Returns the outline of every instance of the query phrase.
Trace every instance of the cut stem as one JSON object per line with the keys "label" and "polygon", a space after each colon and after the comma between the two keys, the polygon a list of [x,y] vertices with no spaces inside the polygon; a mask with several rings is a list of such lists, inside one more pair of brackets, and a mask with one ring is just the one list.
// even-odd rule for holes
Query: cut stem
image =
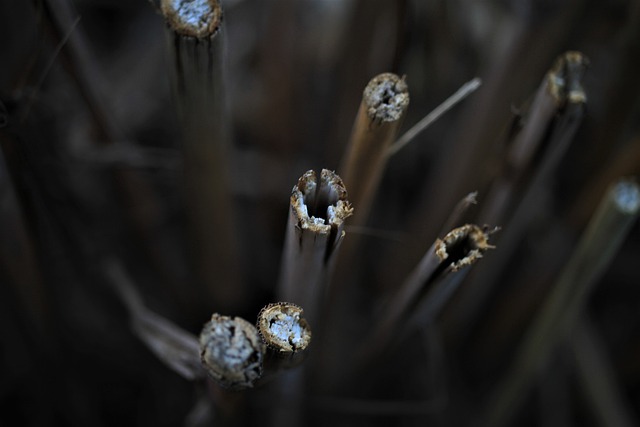
{"label": "cut stem", "polygon": [[442,307],[450,298],[460,282],[459,280],[448,281],[443,279],[450,273],[454,273],[477,262],[487,250],[495,247],[488,243],[489,233],[476,225],[468,224],[450,231],[442,240],[437,239],[408,278],[406,279],[398,293],[393,297],[387,306],[386,312],[381,315],[378,325],[374,330],[369,346],[365,346],[365,354],[376,355],[385,349],[396,336],[403,335],[399,332],[399,326],[403,320],[413,319],[417,316],[424,321],[428,322],[433,320],[437,315]]}
{"label": "cut stem", "polygon": [[303,316],[303,309],[295,304],[280,302],[267,305],[261,310],[258,316],[257,327],[261,336],[269,348],[283,354],[292,354],[305,350],[311,341],[311,330],[306,320]]}
{"label": "cut stem", "polygon": [[183,133],[184,170],[189,235],[191,240],[193,265],[197,281],[205,288],[216,309],[234,311],[241,307],[244,292],[240,286],[237,242],[227,166],[229,162],[230,141],[229,120],[225,104],[224,60],[224,32],[222,7],[217,0],[162,0],[161,10],[168,24],[168,37],[172,60],[172,83]]}
{"label": "cut stem", "polygon": [[318,183],[316,174],[312,169],[304,174],[293,189],[290,201],[289,218],[287,226],[278,294],[280,299],[293,302],[305,308],[310,323],[315,325],[329,278],[334,266],[338,250],[345,235],[344,220],[353,214],[353,210],[347,198],[347,192],[340,177],[333,172],[323,169]]}
{"label": "cut stem", "polygon": [[552,351],[567,335],[573,328],[586,303],[587,297],[602,275],[624,241],[640,210],[640,189],[636,183],[623,180],[612,186],[605,196],[599,208],[592,218],[576,249],[557,281],[549,296],[530,327],[515,357],[515,361],[490,403],[486,425],[497,426],[505,425],[523,401],[540,365],[548,358]]}
{"label": "cut stem", "polygon": [[387,153],[389,148],[394,141],[409,103],[409,97],[408,88],[404,78],[391,73],[383,73],[373,78],[365,88],[350,140],[341,168],[345,183],[349,189],[351,200],[358,209],[352,222],[356,225],[363,225],[366,221],[372,203],[378,188],[388,157]]}
{"label": "cut stem", "polygon": [[221,387],[236,390],[240,390],[253,387],[262,374],[264,353],[266,349],[255,326],[240,317],[233,317],[224,316],[214,313],[209,322],[205,324],[200,335],[201,360],[203,365],[209,374]]}

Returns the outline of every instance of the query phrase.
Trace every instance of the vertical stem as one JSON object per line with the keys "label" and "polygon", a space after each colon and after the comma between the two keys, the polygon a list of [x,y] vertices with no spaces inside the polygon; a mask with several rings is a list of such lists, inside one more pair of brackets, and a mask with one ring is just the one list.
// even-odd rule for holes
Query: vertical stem
{"label": "vertical stem", "polygon": [[361,104],[356,119],[350,141],[341,168],[345,183],[350,191],[350,198],[357,209],[353,221],[355,225],[363,225],[366,221],[386,165],[389,147],[394,142],[409,102],[408,88],[404,78],[391,73],[383,73],[373,78],[365,88]]}
{"label": "vertical stem", "polygon": [[278,291],[279,299],[297,304],[303,308],[312,327],[316,324],[328,280],[333,269],[340,245],[345,235],[344,220],[353,214],[353,210],[347,198],[345,186],[339,176],[329,170],[322,169],[319,182],[315,173],[312,169],[304,174],[293,189],[290,201],[289,218],[286,231],[284,252]]}
{"label": "vertical stem", "polygon": [[604,198],[583,235],[574,253],[562,272],[549,296],[530,327],[516,355],[514,363],[489,404],[486,425],[497,426],[506,425],[524,399],[538,368],[548,357],[557,344],[570,332],[584,307],[588,296],[623,243],[640,210],[640,189],[637,184],[629,181],[620,181],[611,187]]}
{"label": "vertical stem", "polygon": [[224,311],[237,310],[243,300],[243,290],[240,286],[237,250],[237,237],[235,233],[228,172],[230,144],[229,120],[225,104],[224,55],[224,32],[222,8],[217,0],[162,0],[161,9],[168,23],[168,36],[172,60],[172,83],[183,132],[183,145],[186,200],[189,236],[191,240],[193,264],[197,281],[206,289],[216,309]]}

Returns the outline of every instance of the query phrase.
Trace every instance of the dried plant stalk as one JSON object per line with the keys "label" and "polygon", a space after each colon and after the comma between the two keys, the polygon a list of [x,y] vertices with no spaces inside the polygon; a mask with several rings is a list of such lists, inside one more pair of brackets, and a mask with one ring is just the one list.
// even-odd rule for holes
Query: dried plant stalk
{"label": "dried plant stalk", "polygon": [[476,77],[463,85],[461,88],[439,105],[422,119],[403,134],[396,142],[391,145],[387,151],[388,156],[394,155],[411,142],[421,133],[448,111],[481,86],[481,79]]}
{"label": "dried plant stalk", "polygon": [[373,78],[365,88],[348,147],[340,169],[346,185],[349,189],[351,199],[357,209],[353,221],[355,225],[361,225],[365,222],[378,187],[387,161],[389,148],[395,140],[404,115],[409,103],[409,96],[408,87],[404,78],[391,73],[383,73]]}
{"label": "dried plant stalk", "polygon": [[173,370],[188,380],[196,380],[205,378],[205,374],[198,356],[200,349],[197,338],[193,335],[179,327],[167,319],[153,312],[146,307],[133,282],[122,265],[113,260],[104,263],[105,275],[126,307],[130,317],[131,330],[147,347],[155,356]]}
{"label": "dried plant stalk", "polygon": [[266,349],[255,326],[240,317],[233,317],[224,316],[214,313],[209,322],[205,324],[200,335],[201,358],[203,365],[211,377],[222,387],[235,390],[240,390],[253,387],[262,374],[264,353]]}
{"label": "dried plant stalk", "polygon": [[499,426],[508,423],[511,417],[525,397],[527,389],[535,376],[538,368],[548,357],[557,344],[571,332],[585,304],[589,294],[619,249],[640,211],[640,188],[636,183],[622,180],[610,188],[590,222],[571,258],[566,265],[546,301],[531,325],[518,351],[514,363],[490,403],[486,425]]}
{"label": "dried plant stalk", "polygon": [[495,247],[488,243],[489,235],[487,230],[472,224],[467,224],[451,231],[442,239],[437,239],[427,252],[409,277],[405,281],[398,292],[387,305],[388,309],[381,316],[377,327],[372,335],[372,339],[369,346],[365,346],[365,353],[375,355],[381,351],[393,340],[394,334],[399,336],[398,327],[401,321],[409,319],[423,313],[431,320],[436,316],[439,310],[452,295],[460,281],[449,282],[441,280],[450,273],[454,273],[477,262],[487,250]]}
{"label": "dried plant stalk", "polygon": [[283,302],[279,302],[268,305],[261,310],[258,316],[257,326],[261,337],[269,348],[283,354],[292,354],[305,350],[311,341],[311,330],[306,320],[303,316],[303,309],[295,304]]}
{"label": "dried plant stalk", "polygon": [[236,239],[227,165],[229,161],[230,142],[229,121],[225,104],[224,59],[224,33],[222,8],[217,0],[162,0],[161,10],[168,23],[168,35],[173,64],[171,68],[174,92],[183,133],[184,170],[186,191],[186,201],[194,267],[197,279],[208,291],[216,307],[221,310],[237,310],[243,301],[243,291],[240,286]]}
{"label": "dried plant stalk", "polygon": [[[560,157],[566,150],[568,144],[559,144],[565,140],[548,138],[550,129],[562,122],[563,118],[572,118],[571,110],[578,109],[581,113],[586,102],[586,95],[581,85],[583,75],[588,65],[588,60],[581,52],[569,51],[560,56],[546,75],[537,91],[522,128],[511,143],[502,174],[494,183],[487,197],[485,207],[479,216],[479,221],[503,222],[506,214],[512,203],[519,186],[523,185],[523,177],[532,171],[536,154],[540,155],[541,149],[546,148],[545,140],[553,144],[547,157]],[[551,156],[550,153],[560,151],[559,155]]]}
{"label": "dried plant stalk", "polygon": [[[497,179],[487,197],[487,202],[479,217],[479,221],[498,221],[508,227],[509,232],[500,239],[501,251],[477,270],[473,282],[461,296],[455,315],[460,317],[455,323],[462,326],[470,324],[486,304],[495,286],[499,283],[497,277],[511,259],[511,255],[529,226],[538,206],[542,191],[546,191],[548,182],[570,145],[583,117],[587,97],[582,87],[582,79],[588,63],[587,58],[578,52],[567,52],[559,58],[547,74],[537,95],[529,119],[516,139],[508,156],[511,162],[506,165],[504,176]],[[534,157],[541,158],[535,166]],[[547,147],[541,154],[541,147]]]}
{"label": "dried plant stalk", "polygon": [[280,299],[293,302],[305,308],[310,323],[315,324],[327,282],[333,269],[339,247],[345,235],[344,220],[353,214],[353,210],[347,198],[347,192],[343,183],[339,176],[333,172],[323,169],[318,182],[315,171],[311,170],[302,175],[297,184],[292,190],[281,272],[278,291]]}

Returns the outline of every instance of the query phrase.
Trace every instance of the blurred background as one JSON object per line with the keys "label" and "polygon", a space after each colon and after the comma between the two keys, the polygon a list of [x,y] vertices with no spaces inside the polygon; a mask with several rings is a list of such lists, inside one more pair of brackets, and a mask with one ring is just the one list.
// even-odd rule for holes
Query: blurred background
{"label": "blurred background", "polygon": [[[228,160],[240,267],[246,291],[234,314],[253,321],[261,307],[274,300],[292,186],[306,170],[339,169],[365,85],[375,75],[387,71],[406,76],[411,100],[401,131],[407,130],[466,82],[477,76],[484,82],[477,92],[447,113],[389,161],[367,225],[346,232],[366,244],[333,276],[332,287],[352,289],[331,303],[334,321],[326,328],[337,344],[327,346],[323,360],[306,368],[329,379],[324,387],[310,385],[298,402],[305,418],[287,418],[290,425],[491,425],[490,410],[529,327],[534,322],[610,183],[640,173],[640,3],[635,1],[552,0],[267,0],[223,0],[226,47],[226,98],[234,144]],[[150,2],[123,0],[0,0],[0,323],[0,426],[190,425],[198,396],[221,393],[183,379],[155,357],[130,330],[128,312],[105,275],[104,261],[117,258],[126,268],[148,307],[195,335],[220,306],[191,285],[183,192],[180,130],[171,91],[167,27]],[[587,101],[567,148],[538,182],[534,177],[552,151],[554,125],[563,121],[566,111],[559,107],[531,163],[513,183],[513,197],[503,216],[481,220],[504,229],[491,238],[498,247],[471,269],[436,321],[424,327],[373,370],[364,384],[341,374],[339,366],[369,329],[376,315],[438,236],[455,203],[471,191],[480,192],[465,221],[477,221],[493,182],[505,178],[505,153],[526,119],[532,99],[557,57],[570,49],[582,52],[590,61],[582,82]],[[552,349],[504,426],[636,425],[640,415],[640,228],[635,224],[594,286],[575,328]],[[278,398],[268,385],[231,398],[226,417],[215,416],[212,425],[255,425],[264,423]]]}

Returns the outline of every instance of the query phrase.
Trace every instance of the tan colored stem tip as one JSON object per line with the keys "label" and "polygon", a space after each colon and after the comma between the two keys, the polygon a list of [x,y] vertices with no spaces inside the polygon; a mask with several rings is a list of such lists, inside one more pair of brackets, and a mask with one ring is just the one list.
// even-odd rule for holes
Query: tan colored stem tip
{"label": "tan colored stem tip", "polygon": [[222,387],[238,390],[252,387],[262,374],[263,361],[265,350],[265,345],[261,339],[255,326],[242,318],[222,316],[216,313],[212,315],[211,320],[205,324],[200,336],[201,360],[208,373]]}
{"label": "tan colored stem tip", "polygon": [[184,36],[202,38],[214,35],[217,32],[222,20],[222,9],[218,0],[161,0],[161,11],[171,28],[176,32]]}
{"label": "tan colored stem tip", "polygon": [[472,224],[467,224],[449,232],[442,240],[438,239],[435,245],[435,252],[441,263],[445,261],[449,263],[449,268],[454,272],[459,270],[465,266],[471,265],[477,261],[487,249],[493,249],[495,246],[488,244],[489,233],[484,229]]}
{"label": "tan colored stem tip", "polygon": [[302,308],[294,304],[282,302],[267,305],[261,310],[258,317],[258,330],[263,339],[269,347],[282,353],[295,353],[299,351],[305,350],[311,341],[311,331],[306,319],[302,316],[303,312]]}
{"label": "tan colored stem tip", "polygon": [[330,170],[322,169],[319,184],[315,171],[311,170],[306,172],[299,180],[297,185],[293,188],[290,202],[299,228],[322,234],[329,234],[331,230],[341,226],[345,219],[352,215],[353,209],[347,199],[347,192],[341,178]]}
{"label": "tan colored stem tip", "polygon": [[363,100],[367,107],[367,113],[372,121],[381,122],[391,122],[399,120],[401,118],[409,103],[409,98],[408,87],[404,78],[391,73],[383,73],[373,78],[364,89]]}
{"label": "tan colored stem tip", "polygon": [[566,103],[579,104],[586,103],[587,97],[581,83],[583,75],[589,64],[588,58],[578,51],[568,51],[558,58],[551,69],[547,74],[547,85],[549,92],[553,97],[559,106]]}

